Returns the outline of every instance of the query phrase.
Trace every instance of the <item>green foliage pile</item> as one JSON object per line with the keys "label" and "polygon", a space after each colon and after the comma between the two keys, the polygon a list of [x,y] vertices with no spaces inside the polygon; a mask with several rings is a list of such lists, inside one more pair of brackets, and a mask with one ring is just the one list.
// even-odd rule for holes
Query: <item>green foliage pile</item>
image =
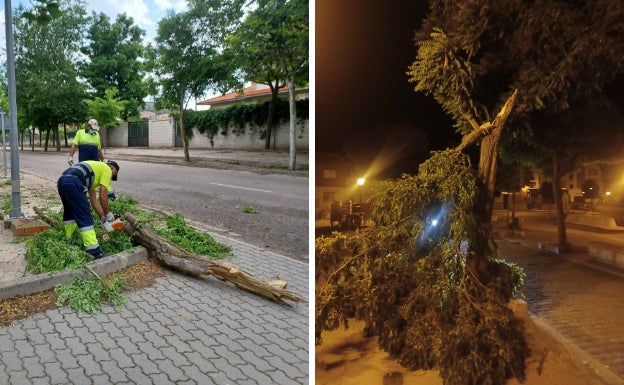
{"label": "green foliage pile", "polygon": [[56,305],[61,306],[68,305],[76,311],[96,314],[101,312],[101,304],[103,300],[120,309],[124,306],[127,300],[123,290],[129,290],[131,288],[120,274],[114,274],[101,280],[99,277],[77,278],[65,284],[57,285],[54,290],[58,295]]}
{"label": "green foliage pile", "polygon": [[152,230],[157,234],[164,237],[184,250],[191,253],[208,256],[214,259],[221,259],[231,254],[231,247],[217,243],[209,234],[198,232],[187,226],[183,217],[177,213],[166,217],[164,225],[155,225]]}
{"label": "green foliage pile", "polygon": [[[68,269],[73,270],[81,268],[94,258],[85,251],[78,231],[74,232],[71,239],[66,239],[63,224],[40,233],[26,241],[27,249],[25,258],[27,262],[26,271],[36,274]],[[132,289],[120,274],[113,274],[107,277],[76,278],[66,284],[56,286],[55,291],[58,295],[56,305],[60,306],[67,305],[79,312],[96,313],[101,312],[101,304],[103,300],[120,309],[128,301],[123,291]],[[200,233],[186,226],[183,217],[178,213],[165,218],[164,224],[156,227],[155,232],[187,251],[197,254],[220,258],[227,256],[231,251],[230,247],[219,244],[208,234]],[[112,213],[132,213],[137,220],[135,225],[139,226],[161,220],[160,216],[154,212],[147,213],[137,208],[137,201],[129,196],[121,195],[115,200],[109,202]],[[100,246],[105,253],[114,254],[131,249],[136,246],[131,236],[124,231],[108,232],[108,241],[102,241],[103,230],[96,226],[96,233],[100,241]],[[62,224],[62,212],[56,211],[44,210],[49,217],[57,222]],[[99,223],[98,215],[93,212],[95,224]]]}
{"label": "green foliage pile", "polygon": [[56,227],[46,231],[42,232],[37,235],[26,240],[26,253],[25,258],[27,262],[26,271],[35,274],[52,272],[64,269],[77,269],[92,260],[92,256],[85,252],[81,242],[73,238],[68,242],[65,238],[63,227]]}
{"label": "green foliage pile", "polygon": [[524,378],[525,360],[529,353],[520,324],[507,305],[510,299],[522,289],[523,273],[521,269],[498,259],[495,249],[474,218],[473,211],[477,194],[476,179],[467,156],[453,150],[434,153],[420,168],[417,176],[404,175],[400,180],[382,182],[375,188],[373,217],[376,227],[353,234],[318,238],[316,242],[316,344],[322,343],[322,332],[334,329],[354,318],[365,321],[367,336],[377,336],[380,347],[409,369],[438,369],[446,385],[481,384],[503,385],[511,377]]}
{"label": "green foliage pile", "polygon": [[[246,126],[249,126],[251,130],[260,130],[262,126],[265,128],[261,133],[260,137],[262,140],[265,131],[270,109],[270,101],[257,104],[244,104],[240,103],[226,108],[218,108],[201,111],[195,111],[191,110],[185,111],[184,122],[187,137],[192,138],[192,127],[197,128],[199,132],[206,135],[212,140],[217,134],[226,135],[228,131],[228,128],[232,127],[232,133],[239,135],[244,134]],[[276,114],[274,118],[274,124],[278,125],[289,120],[289,110],[288,101],[278,98]],[[296,101],[297,118],[300,122],[309,119],[309,100],[305,99]]]}

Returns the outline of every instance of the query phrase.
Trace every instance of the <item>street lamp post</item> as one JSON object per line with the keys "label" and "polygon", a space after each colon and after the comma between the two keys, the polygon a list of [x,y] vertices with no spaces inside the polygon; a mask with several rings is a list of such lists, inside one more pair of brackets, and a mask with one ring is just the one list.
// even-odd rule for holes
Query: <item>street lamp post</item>
{"label": "street lamp post", "polygon": [[6,141],[5,136],[6,138],[5,129],[5,118],[6,114],[4,110],[1,108],[0,109],[1,128],[2,134],[3,158],[4,172],[4,177],[7,177],[7,168],[6,149]]}
{"label": "street lamp post", "polygon": [[9,101],[9,122],[11,155],[11,169],[12,191],[12,209],[10,218],[19,218],[23,217],[21,210],[20,188],[19,169],[18,143],[17,120],[15,69],[13,45],[13,34],[12,17],[11,0],[5,0],[5,36],[6,42],[7,64],[8,97]]}

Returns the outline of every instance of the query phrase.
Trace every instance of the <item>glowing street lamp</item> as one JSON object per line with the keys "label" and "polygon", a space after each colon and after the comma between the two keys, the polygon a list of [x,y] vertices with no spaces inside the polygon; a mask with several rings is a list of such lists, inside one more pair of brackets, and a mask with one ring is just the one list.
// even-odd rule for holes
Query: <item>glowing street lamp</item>
{"label": "glowing street lamp", "polygon": [[360,198],[359,202],[362,203],[362,186],[363,186],[365,182],[365,178],[363,177],[361,177],[357,179],[357,185],[359,186],[360,194]]}

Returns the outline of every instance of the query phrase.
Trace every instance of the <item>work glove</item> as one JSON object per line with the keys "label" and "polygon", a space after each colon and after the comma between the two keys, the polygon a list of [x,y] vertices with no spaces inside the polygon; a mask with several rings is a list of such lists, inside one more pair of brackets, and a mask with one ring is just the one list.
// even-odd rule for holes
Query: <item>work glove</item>
{"label": "work glove", "polygon": [[105,217],[107,221],[112,223],[113,222],[116,220],[115,216],[112,212],[108,212]]}
{"label": "work glove", "polygon": [[108,195],[108,199],[111,201],[114,201],[116,198],[116,196],[114,192],[110,192],[106,195]]}
{"label": "work glove", "polygon": [[106,217],[104,217],[100,219],[100,222],[101,226],[107,233],[109,232],[113,232],[114,230],[112,226],[112,223],[107,220]]}
{"label": "work glove", "polygon": [[74,158],[71,156],[70,155],[67,159],[67,161],[70,167],[71,166],[74,164]]}

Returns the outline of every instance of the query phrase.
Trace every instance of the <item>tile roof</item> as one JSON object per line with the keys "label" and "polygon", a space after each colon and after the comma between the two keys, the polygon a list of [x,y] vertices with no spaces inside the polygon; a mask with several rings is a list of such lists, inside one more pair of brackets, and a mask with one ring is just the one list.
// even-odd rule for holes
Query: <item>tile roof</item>
{"label": "tile roof", "polygon": [[[242,92],[233,92],[198,102],[197,105],[210,105],[223,102],[232,101],[238,99],[242,99],[256,96],[265,95],[271,95],[271,89],[269,88],[256,89],[251,87],[245,87]],[[288,87],[284,86],[279,89],[279,93],[286,91]]]}

